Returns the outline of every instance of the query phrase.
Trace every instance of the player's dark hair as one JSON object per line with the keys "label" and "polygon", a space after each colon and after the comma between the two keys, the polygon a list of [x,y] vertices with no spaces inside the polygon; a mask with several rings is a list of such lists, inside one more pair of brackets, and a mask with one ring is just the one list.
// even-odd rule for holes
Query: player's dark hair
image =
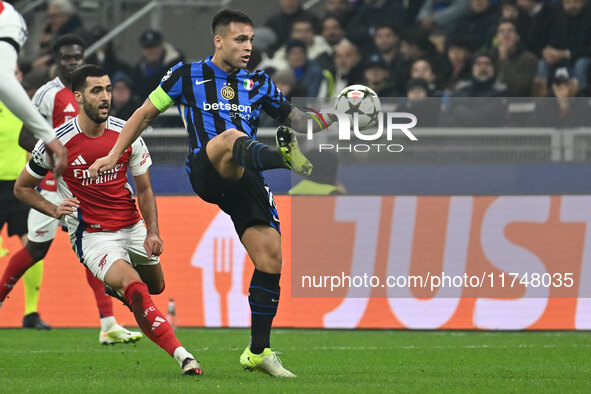
{"label": "player's dark hair", "polygon": [[254,27],[252,20],[244,13],[238,10],[225,9],[218,12],[214,17],[212,21],[212,33],[216,34],[220,28],[227,27],[231,22],[239,23],[243,23]]}
{"label": "player's dark hair", "polygon": [[107,71],[103,68],[99,66],[91,64],[86,64],[79,67],[72,73],[71,80],[71,87],[72,91],[83,91],[86,86],[86,82],[87,77],[101,77],[107,75]]}
{"label": "player's dark hair", "polygon": [[84,51],[86,45],[83,39],[79,36],[75,34],[67,34],[60,37],[56,40],[52,46],[52,53],[54,57],[58,57],[60,48],[71,45],[77,45],[81,46]]}

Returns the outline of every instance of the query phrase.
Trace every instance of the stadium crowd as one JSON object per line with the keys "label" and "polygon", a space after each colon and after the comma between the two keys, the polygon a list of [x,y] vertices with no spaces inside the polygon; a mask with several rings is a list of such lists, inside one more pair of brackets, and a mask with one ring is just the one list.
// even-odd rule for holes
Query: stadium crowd
{"label": "stadium crowd", "polygon": [[[286,97],[333,97],[350,84],[368,85],[381,97],[397,97],[403,107],[431,113],[419,126],[449,125],[480,126],[481,113],[467,118],[454,115],[481,108],[464,99],[448,107],[448,98],[488,97],[493,99],[491,119],[499,118],[495,111],[503,111],[503,125],[511,124],[510,98],[555,97],[539,106],[526,118],[512,117],[528,125],[576,126],[582,123],[569,115],[577,111],[589,111],[588,102],[569,98],[591,96],[589,85],[591,57],[591,5],[585,0],[322,0],[319,14],[304,10],[302,0],[271,0],[277,3],[278,11],[255,29],[255,38],[249,68],[267,70]],[[185,59],[185,55],[158,31],[146,29],[140,37],[142,55],[133,66],[121,60],[110,42],[86,60],[105,67],[113,81],[113,115],[127,119],[152,90],[171,66]],[[33,70],[33,77],[25,78],[25,85],[32,90],[53,76],[55,67],[48,49],[59,36],[68,33],[79,33],[89,46],[108,32],[99,26],[85,28],[72,0],[49,0],[46,12],[47,21],[39,41],[37,61],[20,66],[26,73]],[[437,103],[421,104],[427,97],[440,98]],[[262,118],[262,126],[272,126],[271,120]]]}

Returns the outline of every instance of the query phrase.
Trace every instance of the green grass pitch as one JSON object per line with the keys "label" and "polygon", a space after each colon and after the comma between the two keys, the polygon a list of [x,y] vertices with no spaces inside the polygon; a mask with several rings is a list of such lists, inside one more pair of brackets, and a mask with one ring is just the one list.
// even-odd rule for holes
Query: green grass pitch
{"label": "green grass pitch", "polygon": [[317,392],[421,392],[520,392],[527,393],[558,392],[589,392],[591,385],[591,332],[513,332],[301,330],[275,329],[272,338],[274,350],[280,351],[283,365],[298,375],[296,379],[280,379],[241,370],[238,359],[248,340],[249,331],[244,329],[198,329],[182,328],[177,331],[179,339],[201,362],[205,374],[201,377],[181,376],[179,365],[162,350],[145,338],[136,344],[104,346],[98,344],[98,329],[55,329],[49,332],[9,329],[0,329],[0,393],[26,392],[129,393],[234,392],[238,393]]}

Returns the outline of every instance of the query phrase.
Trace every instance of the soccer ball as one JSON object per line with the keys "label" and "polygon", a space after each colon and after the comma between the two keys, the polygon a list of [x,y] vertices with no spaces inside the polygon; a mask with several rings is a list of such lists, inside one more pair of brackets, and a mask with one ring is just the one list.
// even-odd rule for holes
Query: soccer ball
{"label": "soccer ball", "polygon": [[358,113],[358,126],[359,130],[365,130],[377,124],[381,106],[380,101],[375,91],[365,85],[350,85],[342,90],[337,97],[335,108],[337,111],[346,113],[350,118],[352,126],[354,121],[353,114]]}

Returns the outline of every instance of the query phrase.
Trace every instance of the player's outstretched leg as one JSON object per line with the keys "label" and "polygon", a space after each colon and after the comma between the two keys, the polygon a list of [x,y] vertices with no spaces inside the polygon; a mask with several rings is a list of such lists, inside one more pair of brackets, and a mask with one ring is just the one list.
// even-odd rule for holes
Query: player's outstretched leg
{"label": "player's outstretched leg", "polygon": [[112,300],[105,292],[105,287],[104,283],[94,276],[88,268],[85,268],[87,282],[92,290],[99,312],[101,328],[99,335],[99,343],[105,345],[125,343],[132,343],[136,342],[144,336],[139,331],[131,331],[118,324],[114,316]]}
{"label": "player's outstretched leg", "polygon": [[[279,168],[291,169],[302,176],[310,173],[312,166],[299,150],[295,137],[289,139],[282,148],[286,153],[274,150],[262,143],[252,139],[236,129],[229,129],[211,139],[207,145],[207,156],[214,167],[223,178],[231,180],[236,180],[240,178],[244,168],[256,171],[260,171]],[[288,139],[284,136],[282,142]]]}
{"label": "player's outstretched leg", "polygon": [[15,253],[9,261],[0,281],[0,306],[18,281],[31,267],[36,266],[36,272],[29,272],[33,280],[28,282],[25,288],[25,298],[29,306],[25,313],[23,320],[23,328],[35,328],[41,330],[49,330],[52,328],[41,319],[36,309],[39,292],[38,288],[41,281],[43,265],[35,265],[36,260],[29,253],[25,246],[22,249]]}
{"label": "player's outstretched leg", "polygon": [[202,375],[200,363],[183,347],[176,337],[171,326],[163,314],[157,309],[152,300],[146,284],[138,280],[130,282],[125,288],[124,296],[131,307],[138,324],[146,336],[163,349],[178,361],[184,375]]}
{"label": "player's outstretched leg", "polygon": [[313,166],[300,150],[297,141],[295,134],[289,127],[283,125],[278,127],[276,134],[276,143],[283,160],[287,165],[291,169],[297,174],[303,176],[307,176],[311,174]]}
{"label": "player's outstretched leg", "polygon": [[17,282],[22,276],[35,262],[25,247],[14,254],[9,261],[0,280],[0,302],[4,301]]}

